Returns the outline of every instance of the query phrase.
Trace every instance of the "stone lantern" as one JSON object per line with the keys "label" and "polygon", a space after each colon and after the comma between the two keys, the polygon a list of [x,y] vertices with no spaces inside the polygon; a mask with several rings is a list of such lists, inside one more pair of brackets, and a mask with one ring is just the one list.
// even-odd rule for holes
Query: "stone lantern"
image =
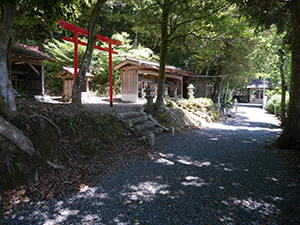
{"label": "stone lantern", "polygon": [[154,88],[153,88],[148,84],[147,88],[144,91],[146,94],[145,98],[147,99],[146,108],[146,112],[148,113],[152,113],[153,111],[153,107],[154,91],[155,91]]}
{"label": "stone lantern", "polygon": [[194,98],[194,90],[195,88],[193,84],[189,84],[188,88],[187,86],[189,98]]}

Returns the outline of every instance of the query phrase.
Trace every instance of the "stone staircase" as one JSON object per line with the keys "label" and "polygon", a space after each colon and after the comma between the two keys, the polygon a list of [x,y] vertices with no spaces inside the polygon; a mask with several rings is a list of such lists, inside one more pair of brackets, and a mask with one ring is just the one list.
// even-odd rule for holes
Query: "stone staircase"
{"label": "stone staircase", "polygon": [[136,136],[141,138],[147,143],[151,146],[162,142],[168,139],[173,136],[174,136],[174,129],[173,127],[169,129],[161,125],[150,115],[142,111],[129,111],[131,112],[127,112],[117,113],[117,117],[126,124],[127,127],[134,132]]}

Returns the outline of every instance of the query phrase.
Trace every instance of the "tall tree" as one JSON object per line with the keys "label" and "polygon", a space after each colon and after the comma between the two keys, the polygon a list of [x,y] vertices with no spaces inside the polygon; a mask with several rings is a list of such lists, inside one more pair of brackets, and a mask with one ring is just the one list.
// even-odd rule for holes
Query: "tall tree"
{"label": "tall tree", "polygon": [[100,14],[103,4],[106,0],[98,0],[94,8],[91,16],[90,19],[88,31],[88,42],[84,57],[81,64],[80,69],[78,73],[75,81],[73,85],[72,96],[72,103],[75,104],[81,104],[81,92],[85,77],[86,71],[87,71],[90,64],[95,43],[96,39],[97,39],[96,34],[96,28],[97,20]]}
{"label": "tall tree", "polygon": [[299,27],[300,21],[300,1],[292,0],[291,3],[291,9],[292,17],[291,21],[292,27],[292,59],[290,91],[290,97],[287,122],[282,134],[275,142],[275,146],[283,148],[290,148],[295,147],[300,148],[300,121],[299,117],[300,113],[300,66],[299,68],[300,62],[300,25]]}
{"label": "tall tree", "polygon": [[176,40],[187,36],[194,35],[200,37],[204,31],[211,30],[213,26],[210,20],[215,20],[212,18],[226,6],[225,1],[219,0],[215,1],[195,0],[154,0],[150,1],[137,1],[138,15],[136,23],[137,25],[136,29],[142,33],[146,33],[155,37],[159,37],[160,49],[160,66],[158,86],[157,105],[163,105],[165,74],[165,68],[167,60],[168,49],[168,45]]}
{"label": "tall tree", "polygon": [[8,60],[9,53],[8,50],[10,38],[11,33],[14,19],[16,10],[16,2],[3,1],[0,6],[2,10],[1,15],[0,39],[0,113],[1,113],[8,117],[15,116],[17,112],[11,81],[9,71],[10,63]]}

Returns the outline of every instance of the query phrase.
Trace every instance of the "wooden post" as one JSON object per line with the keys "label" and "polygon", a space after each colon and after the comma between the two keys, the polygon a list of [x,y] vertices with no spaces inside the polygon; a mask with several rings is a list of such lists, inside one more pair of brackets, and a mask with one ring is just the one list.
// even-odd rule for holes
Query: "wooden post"
{"label": "wooden post", "polygon": [[41,82],[42,94],[44,97],[45,92],[44,85],[44,62],[41,66]]}
{"label": "wooden post", "polygon": [[110,106],[113,107],[113,87],[112,83],[113,85],[112,70],[112,46],[109,42],[109,73],[110,89]]}
{"label": "wooden post", "polygon": [[75,81],[77,76],[78,70],[78,32],[76,31],[74,31],[74,83]]}

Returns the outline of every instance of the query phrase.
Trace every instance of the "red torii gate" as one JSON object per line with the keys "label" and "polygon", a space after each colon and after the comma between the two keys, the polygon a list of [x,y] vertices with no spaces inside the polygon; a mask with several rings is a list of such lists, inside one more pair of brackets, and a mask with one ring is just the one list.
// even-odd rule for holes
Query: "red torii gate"
{"label": "red torii gate", "polygon": [[[63,28],[71,31],[75,33],[73,38],[63,37],[64,40],[74,43],[74,81],[75,81],[78,71],[78,44],[82,45],[87,46],[87,43],[78,40],[78,34],[82,34],[83,35],[88,36],[88,30],[79,27],[75,25],[69,23],[62,20],[57,20],[58,23],[62,25]],[[121,44],[121,42],[98,34],[96,34],[98,40],[109,44],[109,48],[108,49],[100,47],[95,45],[94,48],[103,51],[109,52],[109,71],[110,91],[110,105],[112,108],[113,104],[113,92],[112,85],[113,81],[112,76],[112,54],[118,54],[118,52],[112,50],[112,45],[116,45],[116,46]]]}

